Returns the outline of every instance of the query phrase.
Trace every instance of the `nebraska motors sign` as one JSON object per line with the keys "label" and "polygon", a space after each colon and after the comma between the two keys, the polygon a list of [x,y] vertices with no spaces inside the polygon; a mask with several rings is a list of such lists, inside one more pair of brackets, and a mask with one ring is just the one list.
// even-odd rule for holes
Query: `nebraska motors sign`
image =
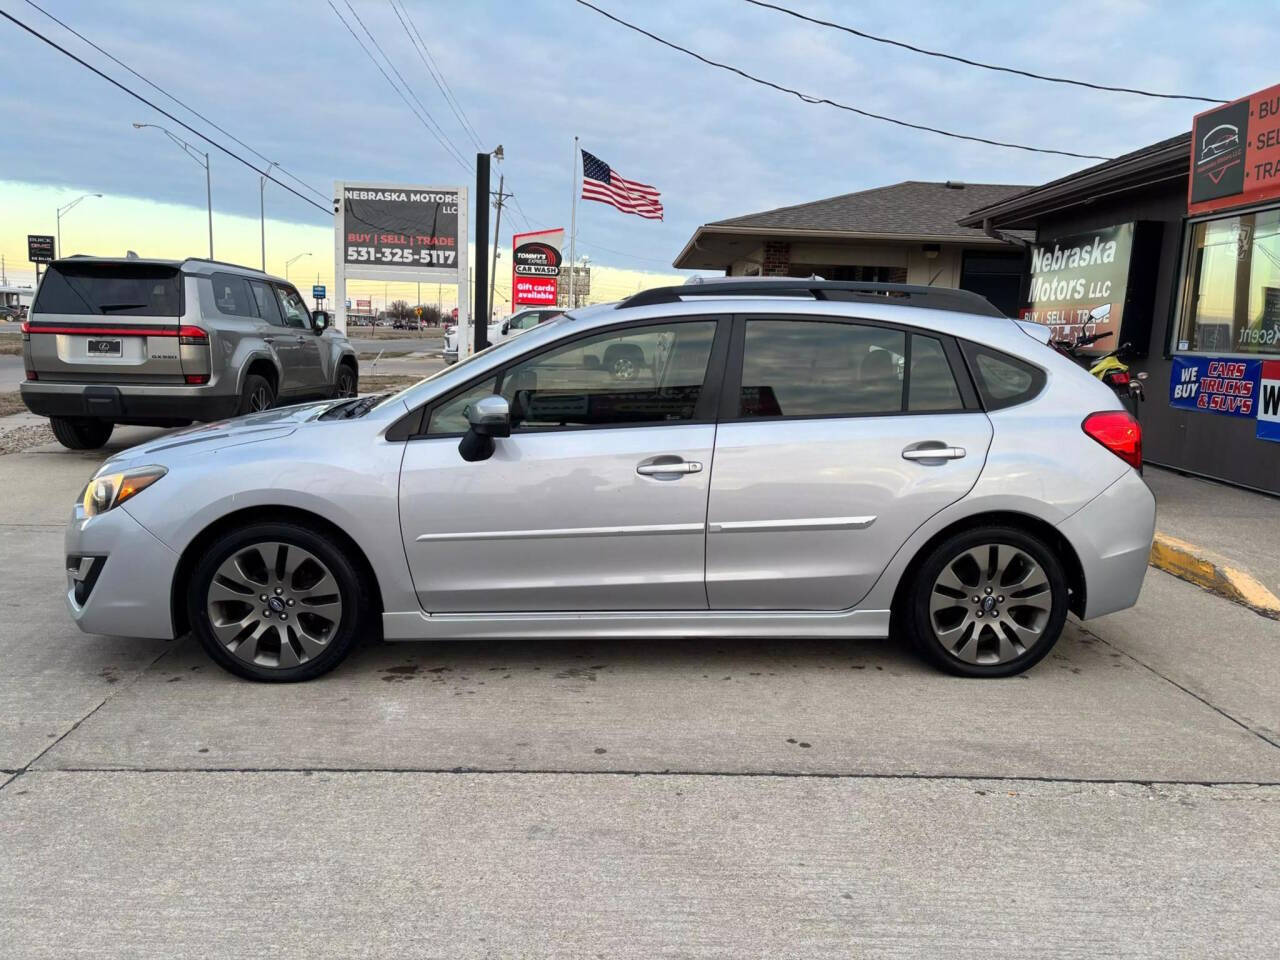
{"label": "nebraska motors sign", "polygon": [[513,235],[513,255],[512,306],[531,305],[555,305],[557,301],[558,282],[562,260],[560,248],[563,241],[563,228]]}
{"label": "nebraska motors sign", "polygon": [[1135,226],[1131,222],[1035,245],[1031,251],[1031,277],[1027,302],[1020,314],[1022,318],[1049,326],[1054,339],[1073,340],[1083,334],[1110,333],[1109,337],[1090,352],[1108,352],[1116,348],[1126,300]]}
{"label": "nebraska motors sign", "polygon": [[1191,141],[1191,165],[1188,192],[1188,211],[1192,216],[1255,203],[1280,196],[1280,84],[1198,115],[1194,118]]}

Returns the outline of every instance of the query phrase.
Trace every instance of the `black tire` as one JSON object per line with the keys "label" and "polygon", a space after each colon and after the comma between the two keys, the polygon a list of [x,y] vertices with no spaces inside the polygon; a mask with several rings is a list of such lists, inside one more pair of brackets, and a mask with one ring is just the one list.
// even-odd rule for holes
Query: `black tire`
{"label": "black tire", "polygon": [[[1024,672],[1047,655],[1060,637],[1068,610],[1068,585],[1063,565],[1052,549],[1037,537],[1015,527],[991,526],[962,531],[939,543],[921,563],[900,598],[900,619],[918,651],[935,665],[952,674],[977,678],[1006,677]],[[983,569],[974,558],[974,554],[990,558]],[[999,557],[1011,557],[1008,567],[1001,568]],[[954,634],[945,641],[938,634]],[[951,584],[965,587],[963,594]]]}
{"label": "black tire", "polygon": [[93,418],[67,417],[50,417],[50,425],[57,440],[65,447],[72,450],[84,450],[99,449],[109,440],[114,428],[114,422]]}
{"label": "black tire", "polygon": [[338,369],[334,394],[335,398],[345,398],[358,396],[358,373],[354,366],[348,363],[341,363]]}
{"label": "black tire", "polygon": [[276,395],[271,382],[261,375],[249,374],[245,379],[237,412],[240,415],[267,410],[275,405]]}
{"label": "black tire", "polygon": [[[331,671],[347,657],[368,626],[373,606],[368,585],[347,558],[348,550],[329,535],[293,523],[255,523],[222,536],[206,549],[185,588],[188,620],[193,634],[208,654],[221,667],[242,678],[264,682],[298,682],[313,679]],[[258,598],[248,596],[244,605],[251,608],[245,617],[261,623],[266,631],[253,663],[231,652],[238,648],[225,645],[218,637],[210,616],[211,590],[223,564],[262,543],[283,544],[311,554],[323,564],[336,583],[341,607],[340,619],[328,635],[322,651],[292,666],[280,666],[287,653],[281,646],[288,642],[294,653],[288,658],[295,661],[306,655],[295,634],[281,633],[290,626],[260,618]],[[296,627],[306,608],[290,604]],[[273,593],[268,584],[272,572],[268,571],[259,588],[266,595]],[[230,613],[229,620],[241,616],[238,611]],[[277,664],[270,664],[273,649]]]}

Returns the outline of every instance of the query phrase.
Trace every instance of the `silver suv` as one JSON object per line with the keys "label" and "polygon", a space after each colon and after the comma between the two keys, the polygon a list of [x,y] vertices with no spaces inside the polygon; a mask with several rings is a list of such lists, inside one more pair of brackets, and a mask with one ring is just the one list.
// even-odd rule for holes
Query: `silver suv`
{"label": "silver suv", "polygon": [[290,407],[133,448],[105,462],[73,510],[66,539],[69,611],[83,630],[113,635],[170,638],[191,630],[219,665],[254,680],[302,680],[329,670],[378,627],[388,640],[703,637],[907,637],[939,667],[968,676],[1003,676],[1026,670],[1051,650],[1069,612],[1091,618],[1131,606],[1142,585],[1153,535],[1155,503],[1141,476],[1140,428],[1111,390],[977,295],[933,288],[799,281],[724,283],[644,291],[621,304],[573,310],[394,395]]}
{"label": "silver suv", "polygon": [[57,440],[70,449],[92,449],[106,444],[116,423],[177,426],[269,409],[281,402],[354,396],[358,387],[358,360],[347,338],[329,327],[328,314],[310,311],[290,283],[250,268],[195,258],[184,261],[74,257],[50,263],[23,329],[26,378],[20,393],[30,411],[49,418]]}

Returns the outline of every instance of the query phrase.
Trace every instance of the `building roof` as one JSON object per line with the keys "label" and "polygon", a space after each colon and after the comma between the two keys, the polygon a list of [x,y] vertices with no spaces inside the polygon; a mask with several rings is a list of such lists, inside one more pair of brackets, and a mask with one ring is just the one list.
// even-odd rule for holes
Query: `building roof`
{"label": "building roof", "polygon": [[1161,141],[1046,183],[975,208],[959,220],[962,225],[979,228],[988,219],[995,228],[1033,229],[1037,218],[1045,213],[1091,202],[1102,195],[1146,187],[1165,181],[1188,177],[1190,168],[1190,131]]}
{"label": "building roof", "polygon": [[717,221],[700,226],[673,263],[676,268],[706,267],[702,240],[720,234],[753,234],[765,237],[941,242],[965,242],[986,245],[999,243],[977,229],[959,226],[959,219],[978,207],[986,206],[1031,189],[1027,185],[983,184],[952,182],[908,181]]}

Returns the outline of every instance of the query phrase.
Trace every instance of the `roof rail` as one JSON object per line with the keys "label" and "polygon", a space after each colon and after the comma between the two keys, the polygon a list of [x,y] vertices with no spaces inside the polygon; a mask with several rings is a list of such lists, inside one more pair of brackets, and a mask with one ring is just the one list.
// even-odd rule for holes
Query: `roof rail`
{"label": "roof rail", "polygon": [[981,295],[965,290],[917,285],[787,278],[764,279],[753,277],[704,280],[696,284],[646,289],[620,302],[617,308],[673,303],[697,297],[810,297],[816,300],[886,303],[998,317],[1006,316]]}
{"label": "roof rail", "polygon": [[182,263],[191,262],[206,263],[214,265],[229,266],[267,276],[272,276],[260,269],[241,264],[204,257],[187,256]]}

